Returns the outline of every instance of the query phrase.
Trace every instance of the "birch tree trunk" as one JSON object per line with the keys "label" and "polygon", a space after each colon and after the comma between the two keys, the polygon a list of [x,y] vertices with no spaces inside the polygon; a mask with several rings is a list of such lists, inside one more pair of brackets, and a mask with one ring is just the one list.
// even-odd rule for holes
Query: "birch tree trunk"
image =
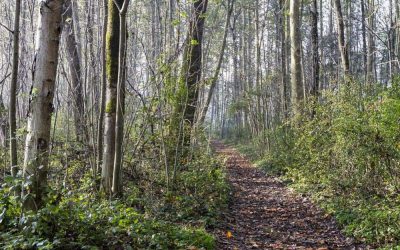
{"label": "birch tree trunk", "polygon": [[[0,147],[2,147],[6,148],[7,146],[7,120],[5,112],[6,110],[4,104],[2,95],[0,93]],[[0,80],[0,84],[1,83],[6,80]]]}
{"label": "birch tree trunk", "polygon": [[40,12],[38,22],[38,27],[36,37],[36,50],[33,72],[33,84],[30,93],[30,101],[28,115],[27,136],[26,141],[24,163],[24,170],[23,172],[27,188],[23,191],[24,197],[24,207],[28,209],[37,209],[42,205],[44,193],[47,183],[47,176],[51,122],[51,117],[54,109],[53,104],[54,91],[57,71],[59,46],[62,27],[62,18],[63,0],[42,0],[40,3]]}
{"label": "birch tree trunk", "polygon": [[104,4],[103,8],[104,12],[103,21],[102,33],[101,62],[102,66],[101,67],[101,91],[100,110],[98,126],[97,137],[97,166],[95,176],[99,172],[102,165],[103,150],[104,124],[105,111],[106,95],[107,80],[106,65],[106,43],[108,11],[108,0],[103,0],[103,4]]}

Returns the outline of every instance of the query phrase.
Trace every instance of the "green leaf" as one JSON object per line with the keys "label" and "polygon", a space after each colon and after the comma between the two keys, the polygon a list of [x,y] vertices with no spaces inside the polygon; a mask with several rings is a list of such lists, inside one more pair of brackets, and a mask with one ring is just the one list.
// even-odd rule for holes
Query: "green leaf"
{"label": "green leaf", "polygon": [[199,42],[197,40],[193,39],[191,41],[191,45],[194,46],[199,45]]}

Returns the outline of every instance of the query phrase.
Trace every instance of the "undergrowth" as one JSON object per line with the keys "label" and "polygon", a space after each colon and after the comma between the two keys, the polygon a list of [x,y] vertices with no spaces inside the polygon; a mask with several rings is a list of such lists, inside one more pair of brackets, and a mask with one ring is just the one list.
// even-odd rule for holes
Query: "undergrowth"
{"label": "undergrowth", "polygon": [[168,192],[161,174],[150,181],[127,180],[125,195],[119,199],[110,199],[95,189],[95,181],[88,175],[79,179],[78,188],[61,188],[53,183],[48,191],[46,205],[36,213],[22,210],[21,205],[21,198],[14,197],[14,192],[21,183],[21,179],[7,177],[0,189],[0,249],[215,249],[215,240],[206,230],[214,226],[221,210],[226,206],[227,200],[228,187],[225,181],[225,174],[221,162],[205,154],[199,154],[180,172],[174,185],[174,190]]}
{"label": "undergrowth", "polygon": [[[334,215],[347,234],[354,236],[357,240],[378,246],[383,246],[387,249],[395,249],[400,246],[400,94],[400,84],[396,83],[387,89],[375,89],[360,96],[360,91],[356,87],[344,88],[337,93],[326,91],[319,102],[310,102],[300,119],[293,119],[244,144],[239,141],[233,142],[239,144],[238,148],[242,153],[250,156],[251,160],[270,174],[278,175],[290,185],[300,192],[308,194],[328,212]],[[260,139],[268,137],[268,141]]]}

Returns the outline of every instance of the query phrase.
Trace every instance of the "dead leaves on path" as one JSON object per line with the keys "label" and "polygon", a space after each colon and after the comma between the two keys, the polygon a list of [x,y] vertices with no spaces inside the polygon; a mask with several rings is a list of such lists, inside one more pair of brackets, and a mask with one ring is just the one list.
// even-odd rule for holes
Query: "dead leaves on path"
{"label": "dead leaves on path", "polygon": [[226,163],[229,181],[233,189],[233,195],[228,214],[225,214],[224,222],[215,232],[218,243],[217,249],[315,249],[319,250],[336,249],[368,249],[354,244],[353,240],[343,236],[334,220],[317,208],[306,198],[301,197],[287,188],[277,179],[266,175],[259,170],[252,167],[250,163],[236,151],[219,143],[215,143],[214,146],[218,154],[227,158]]}

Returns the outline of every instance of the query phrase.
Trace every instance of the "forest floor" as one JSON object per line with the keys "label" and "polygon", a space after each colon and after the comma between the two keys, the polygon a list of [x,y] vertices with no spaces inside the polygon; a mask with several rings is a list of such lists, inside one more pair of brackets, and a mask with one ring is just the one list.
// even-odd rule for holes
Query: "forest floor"
{"label": "forest floor", "polygon": [[268,175],[255,167],[235,149],[218,142],[214,142],[213,146],[217,153],[226,158],[226,165],[228,173],[228,180],[232,188],[231,198],[229,207],[218,229],[214,232],[217,239],[217,249],[317,249],[321,250],[332,249],[371,249],[366,246],[356,244],[354,240],[343,235],[334,219],[325,213],[315,205],[308,198],[296,193],[284,185],[278,178]]}

